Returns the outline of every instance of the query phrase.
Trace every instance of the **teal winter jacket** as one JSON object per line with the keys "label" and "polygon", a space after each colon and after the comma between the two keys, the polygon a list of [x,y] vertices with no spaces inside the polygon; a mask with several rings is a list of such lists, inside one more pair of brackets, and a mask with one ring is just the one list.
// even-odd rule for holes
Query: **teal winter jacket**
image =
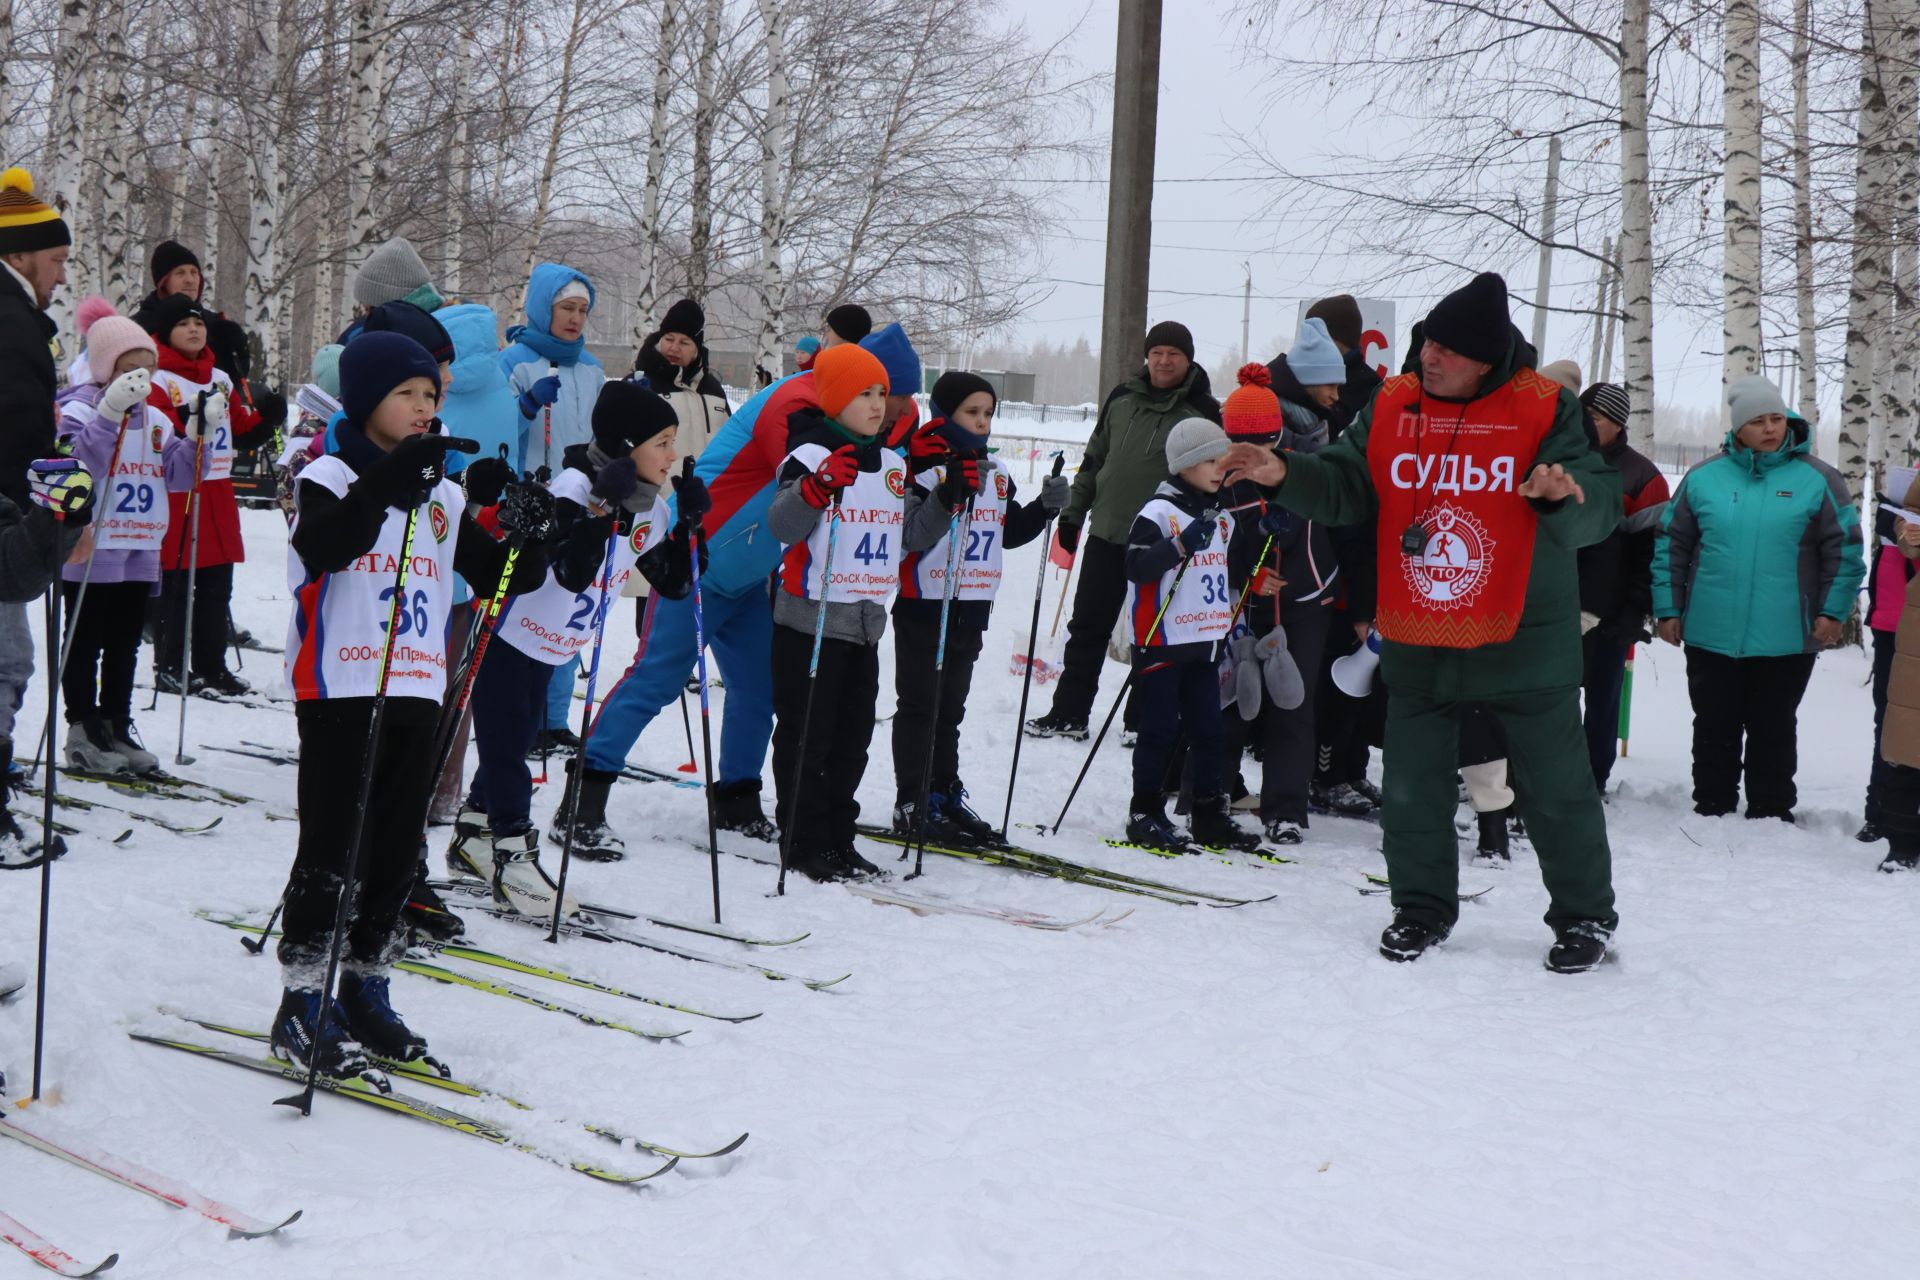
{"label": "teal winter jacket", "polygon": [[1666,509],[1653,561],[1653,608],[1656,619],[1682,618],[1684,643],[1735,658],[1777,656],[1818,651],[1811,629],[1818,616],[1843,621],[1850,615],[1865,572],[1858,512],[1838,471],[1812,456],[1806,424],[1793,419],[1786,442],[1774,453],[1758,453],[1738,444],[1730,431],[1722,452],[1690,469]]}

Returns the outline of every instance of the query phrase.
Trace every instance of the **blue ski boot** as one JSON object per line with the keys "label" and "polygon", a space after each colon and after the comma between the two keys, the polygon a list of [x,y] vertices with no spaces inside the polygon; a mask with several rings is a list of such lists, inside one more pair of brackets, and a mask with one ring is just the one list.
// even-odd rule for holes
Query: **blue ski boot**
{"label": "blue ski boot", "polygon": [[374,1055],[398,1061],[413,1061],[427,1056],[427,1042],[407,1027],[390,1003],[389,979],[385,975],[374,976],[343,970],[340,980],[339,1004],[346,1022],[347,1030]]}

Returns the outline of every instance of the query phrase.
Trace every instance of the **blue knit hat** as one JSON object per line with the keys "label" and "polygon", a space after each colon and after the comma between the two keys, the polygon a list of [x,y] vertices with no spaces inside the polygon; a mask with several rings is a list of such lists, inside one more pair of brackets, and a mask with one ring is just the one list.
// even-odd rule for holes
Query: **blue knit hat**
{"label": "blue knit hat", "polygon": [[890,395],[905,396],[916,394],[922,390],[922,369],[920,359],[899,323],[891,323],[861,339],[859,345],[878,358],[887,371]]}
{"label": "blue knit hat", "polygon": [[1347,376],[1344,358],[1330,336],[1325,320],[1312,316],[1303,323],[1292,347],[1287,354],[1287,367],[1302,386],[1343,385]]}
{"label": "blue knit hat", "polygon": [[386,396],[402,383],[414,377],[429,378],[437,392],[441,387],[439,365],[425,348],[411,338],[397,332],[377,331],[362,334],[344,348],[339,359],[340,400],[348,421],[363,427]]}

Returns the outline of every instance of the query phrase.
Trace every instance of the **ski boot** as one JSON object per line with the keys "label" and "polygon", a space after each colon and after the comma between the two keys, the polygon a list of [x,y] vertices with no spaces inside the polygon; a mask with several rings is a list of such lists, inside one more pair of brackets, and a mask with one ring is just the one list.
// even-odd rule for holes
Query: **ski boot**
{"label": "ski boot", "polygon": [[1383,806],[1383,797],[1380,789],[1363,776],[1350,784],[1351,788],[1366,800],[1376,811]]}
{"label": "ski boot", "polygon": [[1858,843],[1869,844],[1875,843],[1885,838],[1883,833],[1874,821],[1868,819],[1857,831],[1854,838]]}
{"label": "ski boot", "polygon": [[1186,853],[1192,843],[1166,817],[1162,803],[1156,798],[1150,799],[1136,796],[1130,810],[1126,833],[1127,842],[1152,850],[1173,853]]}
{"label": "ski boot", "polygon": [[1223,795],[1197,797],[1190,821],[1191,834],[1195,842],[1207,846],[1246,852],[1256,851],[1261,843],[1261,837],[1238,826],[1233,817],[1227,797]]}
{"label": "ski boot", "polygon": [[[12,750],[10,741],[0,737],[0,869],[20,869],[39,865],[43,852],[42,841],[21,828],[6,802],[14,787],[19,785],[12,772]],[[57,858],[67,852],[64,840],[55,834],[52,838],[51,856]]]}
{"label": "ski boot", "polygon": [[1089,736],[1088,724],[1084,719],[1076,721],[1055,713],[1049,713],[1026,721],[1025,731],[1028,735],[1040,738],[1062,737],[1073,741],[1085,741]]}
{"label": "ski boot", "polygon": [[929,792],[923,832],[916,801],[908,801],[896,804],[893,811],[893,825],[895,832],[911,840],[923,835],[928,844],[975,848],[979,842],[970,838],[949,819],[945,811],[944,797],[939,793]]}
{"label": "ski boot", "polygon": [[880,868],[863,857],[850,843],[849,845],[830,851],[829,856],[841,870],[840,879],[866,881],[886,878]]}
{"label": "ski boot", "polygon": [[1301,824],[1283,819],[1277,819],[1265,824],[1264,833],[1267,843],[1278,846],[1296,846],[1304,843],[1304,830]]}
{"label": "ski boot", "polygon": [[1472,862],[1476,867],[1503,868],[1511,865],[1507,811],[1503,810],[1477,814],[1478,836],[1477,850]]}
{"label": "ski boot", "polygon": [[222,666],[217,672],[203,676],[195,675],[196,693],[215,698],[237,698],[247,696],[253,692],[252,687],[238,675]]}
{"label": "ski boot", "polygon": [[757,777],[733,782],[715,784],[713,791],[716,825],[720,830],[731,831],[768,843],[777,843],[780,837],[776,824],[764,815],[760,802],[761,783]]}
{"label": "ski boot", "polygon": [[414,882],[402,910],[402,921],[411,937],[440,942],[456,941],[464,936],[464,923],[446,904],[431,885],[425,847],[423,842]]}
{"label": "ski boot", "polygon": [[[178,663],[162,665],[155,670],[154,683],[156,690],[162,693],[179,695],[181,691],[181,684],[178,672]],[[189,687],[194,694],[202,693],[206,686],[205,680],[198,675],[189,675]]]}
{"label": "ski boot", "polygon": [[1372,819],[1377,811],[1377,807],[1356,785],[1349,783],[1339,783],[1325,788],[1321,796],[1321,803],[1327,812],[1337,816],[1362,819]]}
{"label": "ski boot", "polygon": [[103,718],[94,716],[70,722],[64,752],[68,767],[81,772],[99,774],[131,774],[132,770],[126,757],[114,749],[111,730]]}
{"label": "ski boot", "polygon": [[962,783],[957,780],[943,793],[943,804],[939,810],[949,825],[956,828],[976,845],[985,846],[999,841],[999,832],[967,804],[968,792]]}
{"label": "ski boot", "polygon": [[837,851],[808,846],[796,846],[788,852],[786,859],[787,870],[819,883],[833,883],[853,878],[857,872],[840,858]]}
{"label": "ski boot", "polygon": [[576,753],[582,744],[580,738],[565,726],[546,730],[544,735],[547,751],[554,753]]}
{"label": "ski boot", "polygon": [[139,744],[137,731],[129,718],[108,723],[111,748],[126,759],[128,769],[137,774],[148,774],[158,769],[160,764],[158,757]]}
{"label": "ski boot", "polygon": [[445,855],[445,863],[450,873],[458,877],[490,878],[492,871],[492,840],[488,816],[470,797],[464,802],[454,825],[454,832]]}
{"label": "ski boot", "polygon": [[[521,830],[493,837],[491,842],[492,886],[495,900],[524,915],[551,919],[558,887],[539,864],[539,835],[530,822]],[[578,902],[569,893],[564,900],[562,917],[572,917],[579,912]]]}
{"label": "ski boot", "polygon": [[345,1016],[336,1000],[328,1013],[324,1029],[319,1027],[322,996],[318,992],[285,989],[270,1034],[270,1052],[274,1057],[333,1078],[355,1079],[373,1069],[362,1045],[353,1039],[346,1026]]}
{"label": "ski boot", "polygon": [[1549,950],[1544,962],[1546,968],[1556,973],[1571,974],[1588,972],[1604,962],[1609,956],[1610,931],[1596,922],[1581,921],[1556,930],[1557,941]]}
{"label": "ski boot", "polygon": [[1450,934],[1450,926],[1434,926],[1414,919],[1404,912],[1396,911],[1393,921],[1381,936],[1379,949],[1382,956],[1394,962],[1409,962],[1417,959],[1430,948],[1444,942]]}
{"label": "ski boot", "polygon": [[1890,874],[1900,874],[1920,870],[1920,848],[1907,848],[1890,851],[1877,867],[1880,872]]}
{"label": "ski boot", "polygon": [[[606,821],[606,807],[611,788],[619,776],[615,773],[586,769],[579,783],[570,823],[564,811],[558,815],[549,835],[555,845],[564,848],[568,843],[570,826],[572,855],[589,861],[618,861],[625,856],[624,842],[613,831]],[[580,765],[577,759],[568,763],[569,771]]]}
{"label": "ski boot", "polygon": [[390,979],[383,974],[365,974],[348,969],[341,972],[338,1004],[349,1032],[370,1054],[403,1062],[425,1058],[428,1048],[426,1040],[408,1027],[390,1004]]}
{"label": "ski boot", "polygon": [[1123,727],[1119,739],[1121,749],[1132,750],[1137,747],[1139,737],[1137,729]]}

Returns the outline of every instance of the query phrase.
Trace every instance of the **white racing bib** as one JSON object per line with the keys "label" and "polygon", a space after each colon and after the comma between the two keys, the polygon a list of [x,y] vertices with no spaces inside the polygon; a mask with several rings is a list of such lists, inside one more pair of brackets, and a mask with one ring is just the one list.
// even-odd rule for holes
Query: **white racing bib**
{"label": "white racing bib", "polygon": [[[626,535],[615,539],[610,567],[604,553],[594,579],[585,591],[577,593],[564,588],[549,571],[545,582],[534,591],[506,598],[496,625],[496,637],[528,656],[550,665],[561,665],[591,646],[603,588],[610,608],[636,571],[637,559],[665,540],[672,524],[666,502],[657,496],[649,513],[634,518]],[[554,479],[550,487],[554,496],[587,507],[591,499],[591,482],[585,474],[570,466]]]}
{"label": "white racing bib", "polygon": [[[143,401],[133,409],[120,438],[117,456],[109,452],[113,473],[110,482],[103,486],[92,520],[97,549],[160,551],[170,521],[162,455],[173,428],[163,412]],[[62,413],[76,427],[90,425],[97,411],[77,403],[66,406]]]}
{"label": "white racing bib", "polygon": [[[1004,531],[1011,484],[1007,473],[996,464],[982,460],[982,491],[975,496],[971,518],[963,514],[960,524],[962,543],[954,565],[958,577],[953,598],[960,600],[994,600],[1002,580]],[[932,548],[904,557],[901,581],[902,599],[942,599],[950,549],[951,531]],[[929,489],[936,489],[945,476],[945,466],[932,468],[922,477]]]}
{"label": "white racing bib", "polygon": [[205,477],[208,481],[231,479],[235,451],[232,438],[231,412],[237,403],[231,381],[226,373],[216,368],[209,383],[196,383],[176,373],[160,369],[153,374],[153,384],[165,391],[179,416],[184,429],[197,404],[200,392],[216,388],[227,394],[229,407],[229,420],[214,428],[206,438],[205,447],[212,455],[212,464]]}
{"label": "white racing bib", "polygon": [[[285,674],[297,700],[375,696],[391,620],[395,629],[387,694],[440,701],[446,685],[448,619],[453,599],[453,560],[465,499],[459,484],[443,478],[418,512],[412,550],[395,613],[395,588],[408,520],[407,514],[389,507],[375,545],[342,570],[312,578],[289,541],[288,582],[295,601],[285,647]],[[357,474],[336,455],[314,459],[301,472],[300,483],[314,482],[343,497]],[[292,529],[298,531],[301,516],[296,506]]]}
{"label": "white racing bib", "polygon": [[[875,472],[860,471],[853,482],[842,490],[833,552],[832,581],[824,587],[829,602],[884,601],[894,594],[900,583],[906,478],[905,462],[894,451],[883,449],[881,467]],[[822,596],[828,544],[835,508],[829,505],[806,540],[788,547],[780,571],[782,588],[790,595],[818,601]],[[833,450],[811,442],[792,451],[787,457],[814,471]]]}
{"label": "white racing bib", "polygon": [[[1181,564],[1149,583],[1129,583],[1127,601],[1130,638],[1135,646],[1160,647],[1217,641],[1227,637],[1236,602],[1228,583],[1228,547],[1234,524],[1232,516],[1221,513],[1213,542]],[[1141,517],[1152,520],[1165,536],[1176,537],[1193,519],[1168,499],[1156,496],[1141,510]]]}

